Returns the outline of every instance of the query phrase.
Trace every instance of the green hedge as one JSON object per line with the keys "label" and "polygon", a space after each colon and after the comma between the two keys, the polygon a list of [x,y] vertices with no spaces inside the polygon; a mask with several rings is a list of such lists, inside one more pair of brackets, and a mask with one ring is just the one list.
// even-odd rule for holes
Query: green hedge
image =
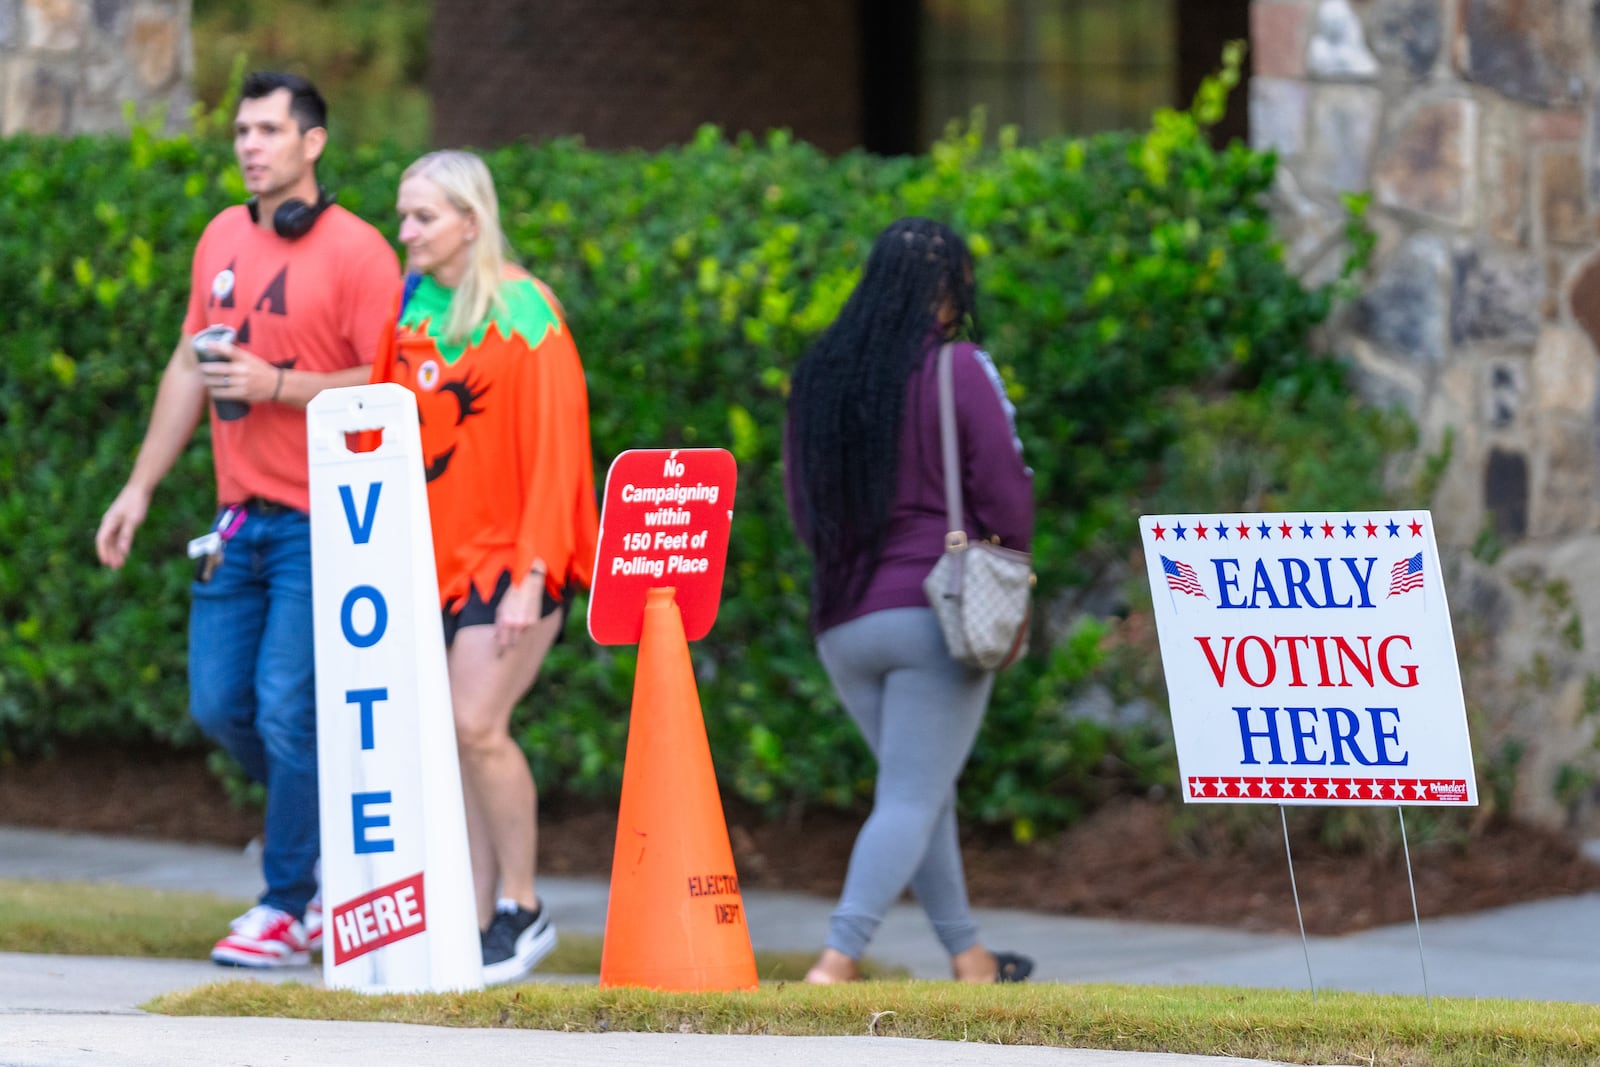
{"label": "green hedge", "polygon": [[[692,144],[656,153],[604,153],[567,140],[490,152],[514,249],[564,300],[589,375],[598,475],[618,451],[637,446],[726,445],[740,464],[739,498],[719,623],[693,650],[715,758],[726,789],[770,808],[859,802],[871,779],[871,760],[835,704],[806,632],[807,565],[782,508],[779,436],[789,372],[805,344],[841,307],[876,232],[894,217],[919,213],[947,220],[972,240],[989,346],[1009,384],[1036,484],[1042,631],[1030,661],[1003,676],[962,793],[972,815],[1026,834],[1069,821],[1111,792],[1169,781],[1175,772],[1157,728],[1118,732],[1065,711],[1088,680],[1126,696],[1156,680],[1147,658],[1105,654],[1105,622],[1072,623],[1076,597],[1126,572],[1141,508],[1370,507],[1404,426],[1349,403],[1338,364],[1313,356],[1307,335],[1328,313],[1332,291],[1308,291],[1287,273],[1264,204],[1274,160],[1238,145],[1214,152],[1193,114],[1161,113],[1150,133],[983,149],[979,131],[955,132],[925,157],[883,159],[855,153],[832,159],[781,134],[730,141],[708,128]],[[130,139],[0,139],[0,352],[0,756],[56,743],[199,742],[184,710],[188,564],[181,549],[211,512],[210,455],[197,443],[163,484],[129,566],[115,575],[97,566],[91,541],[101,513],[127,474],[183,313],[189,251],[207,219],[241,194],[227,143],[199,136],[162,140],[140,130]],[[612,797],[618,788],[631,688],[633,652],[591,646],[578,611],[515,726],[546,792]],[[394,234],[392,199],[406,156],[388,147],[335,145],[323,172],[343,204]]]}

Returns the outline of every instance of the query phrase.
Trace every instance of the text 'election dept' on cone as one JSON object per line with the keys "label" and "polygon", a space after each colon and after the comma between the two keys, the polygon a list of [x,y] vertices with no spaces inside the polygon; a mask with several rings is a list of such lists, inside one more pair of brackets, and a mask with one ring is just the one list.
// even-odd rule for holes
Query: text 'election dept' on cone
{"label": "text 'election dept' on cone", "polygon": [[600,979],[601,987],[635,986],[683,992],[756,988],[759,980],[681,615],[670,586],[647,591],[626,753]]}

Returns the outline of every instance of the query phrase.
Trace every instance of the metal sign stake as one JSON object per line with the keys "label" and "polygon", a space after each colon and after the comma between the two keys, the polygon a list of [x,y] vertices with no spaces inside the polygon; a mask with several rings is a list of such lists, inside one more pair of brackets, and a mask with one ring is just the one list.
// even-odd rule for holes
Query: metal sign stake
{"label": "metal sign stake", "polygon": [[1425,960],[1415,888],[1404,821],[1403,806],[1396,805],[1396,809],[1399,819],[1405,860],[1416,932],[1423,985],[1426,1004],[1431,1008],[1431,997],[1429,992]]}
{"label": "metal sign stake", "polygon": [[1316,999],[1316,989],[1312,972],[1309,950],[1293,866],[1292,853],[1290,845],[1285,806],[1280,803],[1279,808],[1283,829],[1292,893],[1294,899],[1311,994],[1314,1003]]}

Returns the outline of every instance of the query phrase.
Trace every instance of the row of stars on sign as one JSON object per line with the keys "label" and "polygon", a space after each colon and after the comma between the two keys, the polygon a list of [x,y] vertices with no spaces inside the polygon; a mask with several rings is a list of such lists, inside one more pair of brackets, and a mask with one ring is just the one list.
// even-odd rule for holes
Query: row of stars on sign
{"label": "row of stars on sign", "polygon": [[1191,795],[1196,798],[1327,799],[1346,800],[1404,800],[1467,801],[1466,781],[1459,779],[1398,779],[1390,780],[1260,778],[1256,777],[1220,778],[1191,777],[1188,781]]}
{"label": "row of stars on sign", "polygon": [[1324,540],[1334,538],[1337,531],[1342,531],[1345,539],[1357,538],[1359,531],[1364,531],[1367,538],[1377,538],[1380,531],[1386,531],[1389,538],[1402,537],[1401,530],[1409,530],[1410,537],[1420,537],[1424,528],[1416,519],[1405,525],[1391,521],[1381,525],[1368,520],[1365,524],[1359,525],[1347,521],[1340,525],[1324,522],[1317,527],[1305,521],[1297,527],[1285,522],[1275,527],[1263,521],[1254,527],[1242,522],[1232,527],[1219,521],[1209,527],[1200,522],[1189,528],[1177,523],[1170,528],[1157,524],[1151,529],[1156,541],[1166,540],[1169,532],[1179,541],[1188,540],[1187,535],[1192,531],[1198,540],[1206,540],[1210,531],[1219,540],[1227,540],[1231,532],[1237,533],[1239,540],[1247,540],[1254,531],[1261,540],[1270,540],[1275,531],[1281,540],[1292,539],[1297,530],[1303,539],[1313,539],[1319,530]]}

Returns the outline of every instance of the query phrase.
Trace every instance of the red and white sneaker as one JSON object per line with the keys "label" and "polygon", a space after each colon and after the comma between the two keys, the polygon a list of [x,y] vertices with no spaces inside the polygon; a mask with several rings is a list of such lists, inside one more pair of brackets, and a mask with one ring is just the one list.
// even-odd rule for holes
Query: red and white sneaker
{"label": "red and white sneaker", "polygon": [[323,903],[320,889],[307,905],[303,920],[303,925],[308,948],[312,953],[322,950],[323,934]]}
{"label": "red and white sneaker", "polygon": [[290,914],[265,905],[257,905],[231,923],[232,932],[217,942],[211,953],[212,960],[220,965],[260,968],[307,965],[310,958],[304,925]]}

